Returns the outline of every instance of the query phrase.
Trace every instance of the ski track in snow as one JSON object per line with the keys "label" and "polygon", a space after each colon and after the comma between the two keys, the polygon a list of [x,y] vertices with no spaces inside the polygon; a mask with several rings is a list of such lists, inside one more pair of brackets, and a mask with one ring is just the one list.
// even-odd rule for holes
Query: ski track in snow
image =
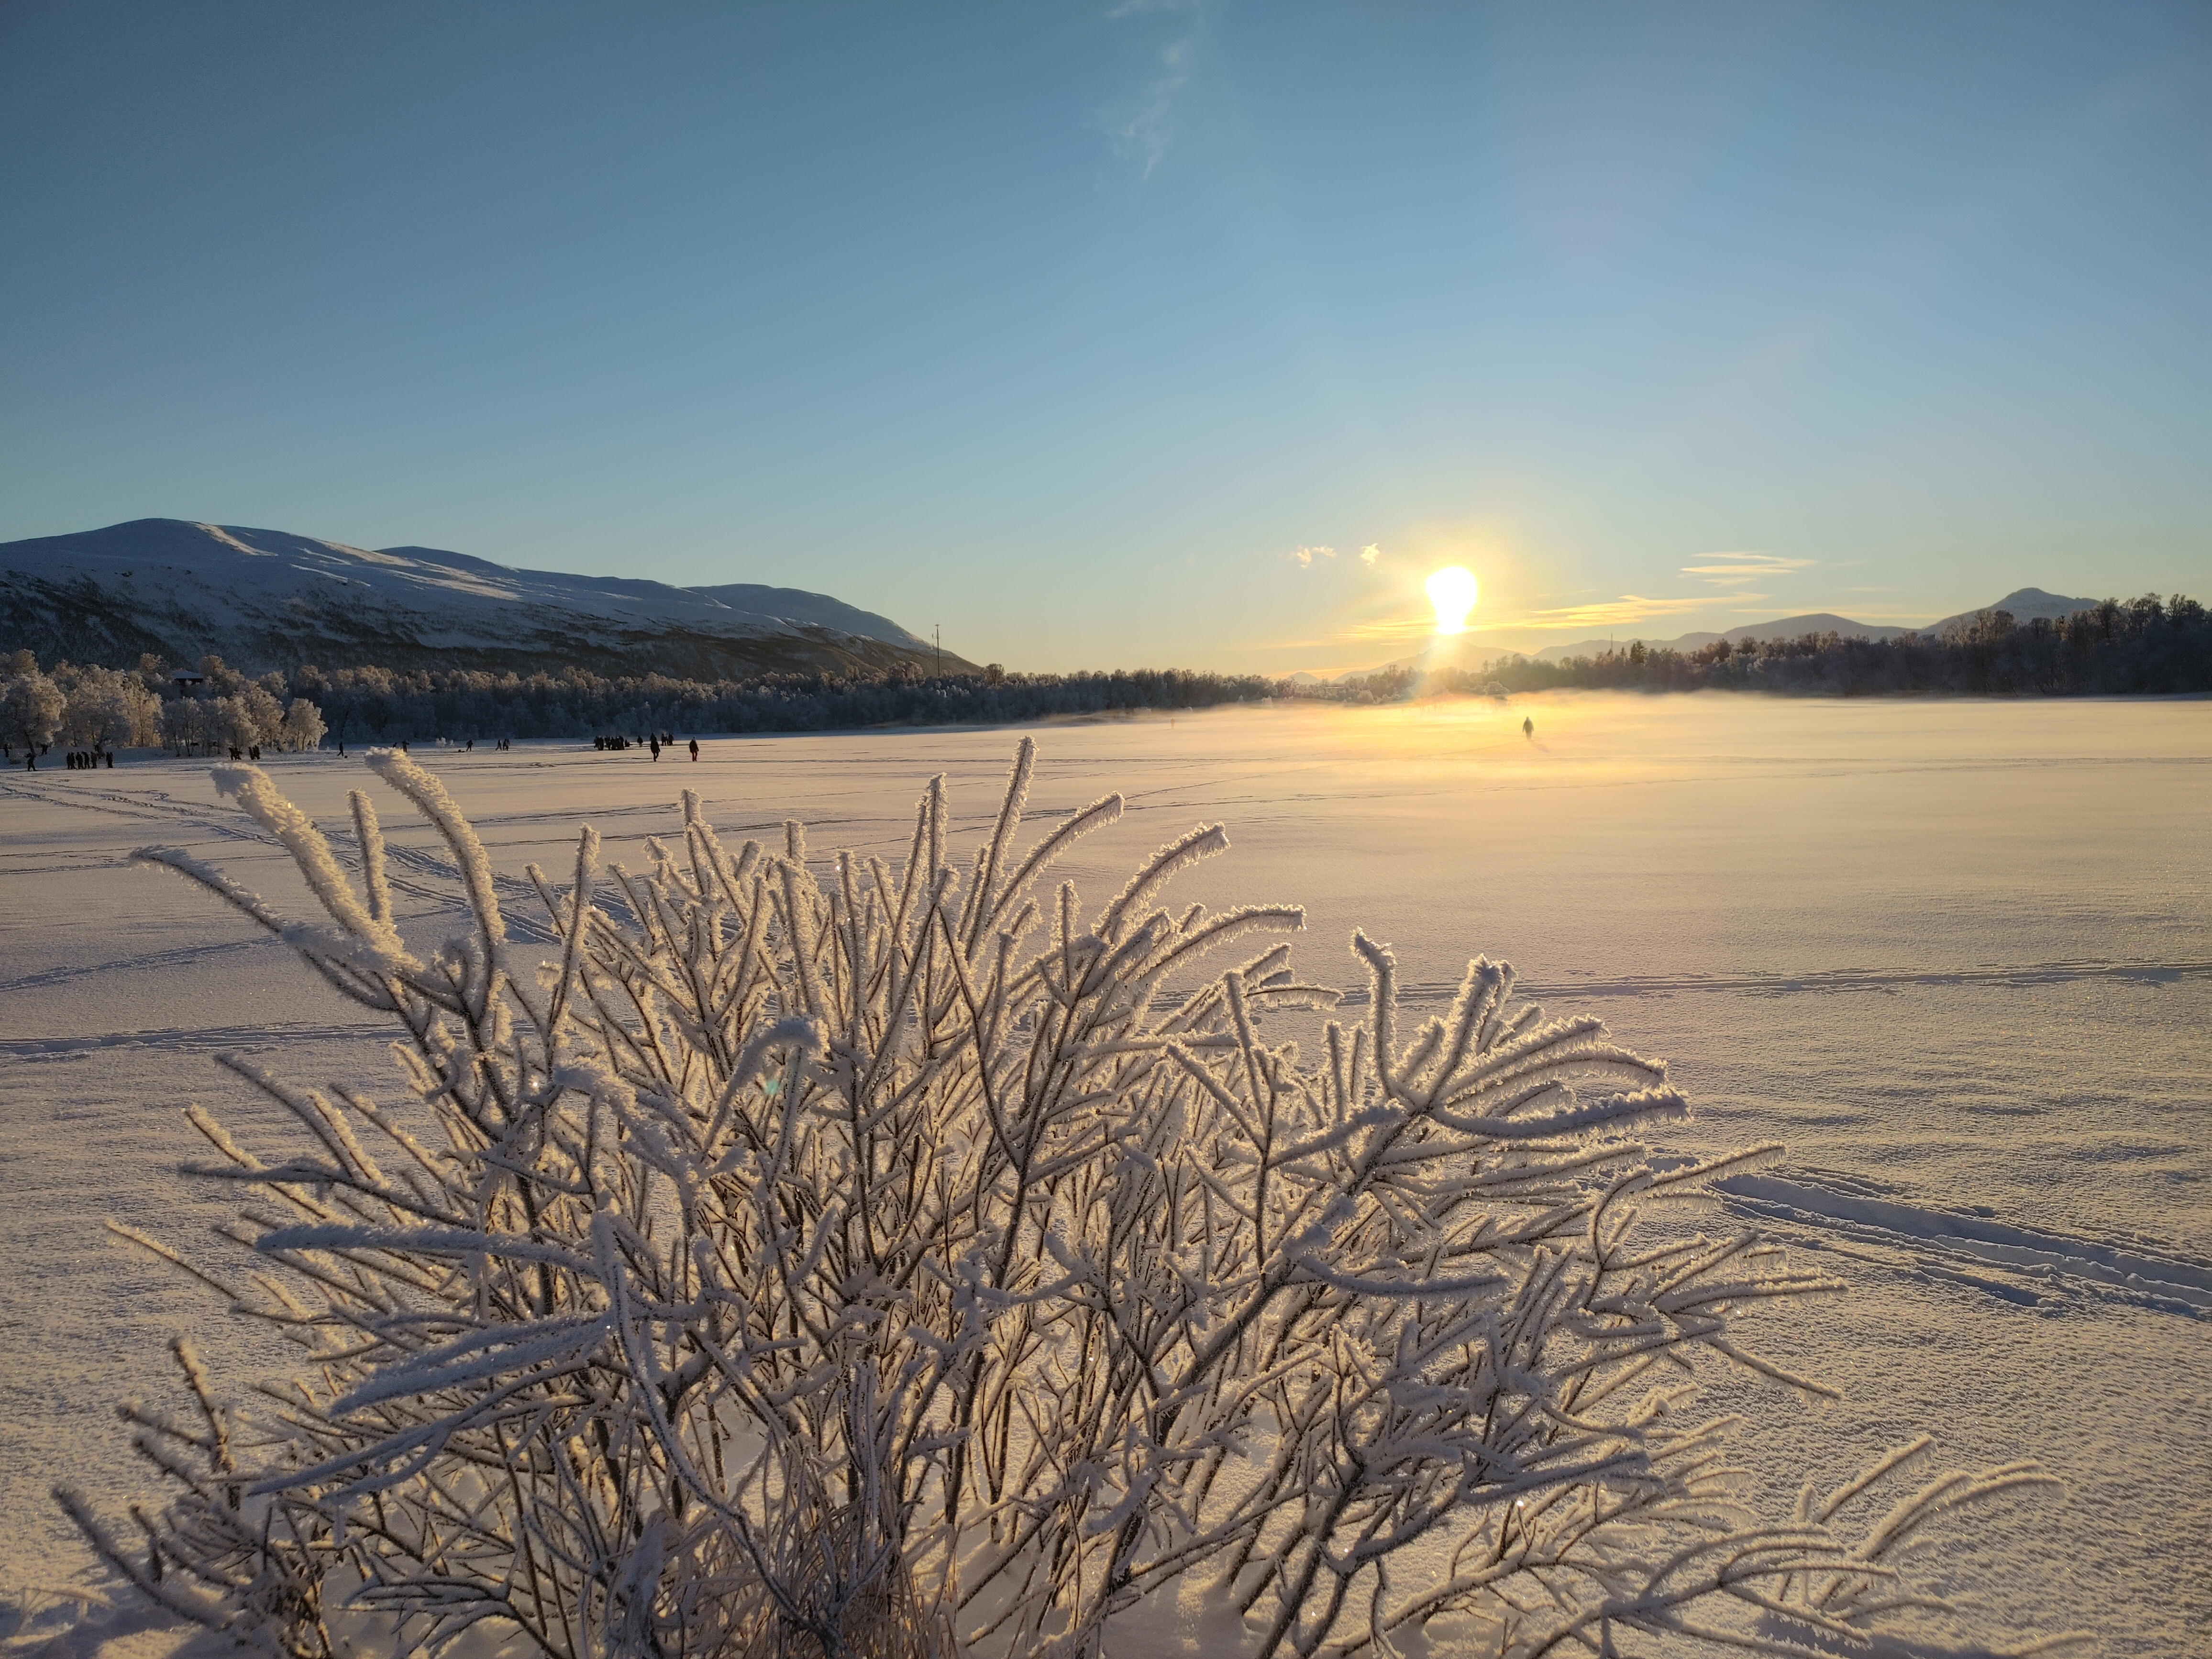
{"label": "ski track in snow", "polygon": [[[1535,968],[1518,989],[1559,1012],[1595,1004],[1628,1045],[1702,1067],[1699,1118],[1669,1151],[1706,1157],[1732,1143],[1731,1103],[1790,1146],[1789,1162],[1717,1183],[1723,1225],[1753,1228],[1850,1283],[1854,1294],[1815,1304],[1828,1339],[1802,1360],[1850,1401],[1816,1431],[1880,1449],[1910,1425],[1937,1429],[1960,1458],[2044,1457],[2075,1493],[1966,1534],[1972,1579],[2018,1608],[2011,1640],[2095,1616],[2115,1659],[2186,1652],[2212,1613],[2203,1571],[2205,1343],[2212,1337],[2212,1229],[2204,1222],[2208,954],[2203,876],[2212,774],[2202,706],[2124,705],[2142,756],[2098,754],[2115,705],[1848,704],[1585,697],[1541,702],[1538,744],[1524,742],[1519,710],[1280,712],[1043,728],[1036,830],[1113,788],[1127,792],[1128,823],[1070,860],[1092,904],[1158,842],[1198,821],[1226,823],[1237,855],[1188,878],[1209,905],[1291,898],[1311,907],[1302,975],[1343,984],[1345,1016],[1358,1018],[1369,989],[1335,952],[1352,924],[1396,944],[1412,1024],[1457,994],[1458,939]],[[0,1590],[65,1576],[79,1555],[42,1497],[58,1461],[76,1458],[111,1510],[141,1485],[103,1412],[113,1393],[159,1389],[164,1280],[119,1279],[96,1228],[108,1205],[143,1206],[153,1229],[202,1224],[203,1201],[167,1172],[193,1145],[167,1118],[131,1115],[235,1051],[298,1077],[282,1049],[379,1067],[388,1028],[271,970],[284,945],[179,883],[143,898],[107,875],[141,842],[181,842],[267,895],[282,915],[321,919],[269,836],[207,787],[207,762],[125,763],[110,775],[0,773],[1,867],[19,914],[0,919],[0,994],[43,992],[0,1036],[0,1136],[21,1210],[9,1330],[87,1346],[61,1392],[0,1380],[18,1451],[0,1460],[23,1532],[0,1557]],[[695,770],[549,744],[483,757],[419,748],[483,835],[520,960],[554,939],[526,861],[564,894],[582,821],[609,837],[598,902],[630,925],[613,865],[641,866],[647,835],[679,848],[678,787],[698,787],[728,849],[751,837],[780,852],[785,815],[804,817],[817,855],[842,845],[902,859],[922,781],[945,771],[963,846],[987,830],[1014,733],[947,731],[715,740]],[[282,756],[266,768],[359,875],[344,787],[377,793],[402,927],[419,952],[466,921],[450,848],[346,759]],[[127,1611],[65,1651],[119,1659],[137,1650]],[[1937,1397],[1927,1378],[1957,1376],[1969,1391]],[[111,1322],[145,1346],[111,1351]]]}
{"label": "ski track in snow", "polygon": [[1793,1245],[1835,1250],[1924,1279],[1960,1285],[2043,1313],[2063,1312],[2072,1297],[2083,1296],[2212,1321],[2212,1261],[2135,1239],[2110,1239],[2044,1231],[1998,1219],[1990,1210],[1960,1211],[1925,1207],[1898,1200],[1884,1184],[1843,1173],[1794,1169],[1787,1176],[1763,1173],[1726,1176],[1715,1183],[1728,1211],[1789,1236]]}
{"label": "ski track in snow", "polygon": [[30,1060],[70,1059],[100,1051],[140,1048],[162,1049],[175,1053],[214,1054],[285,1048],[300,1042],[389,1038],[388,1021],[365,1021],[338,1024],[274,1022],[240,1027],[183,1028],[123,1031],[93,1037],[0,1039],[0,1055]]}
{"label": "ski track in snow", "polygon": [[37,989],[109,974],[155,969],[197,967],[218,956],[260,949],[285,950],[281,942],[265,933],[246,939],[192,945],[164,951],[137,953],[122,961],[106,961],[70,965],[39,971],[0,982],[0,994]]}
{"label": "ski track in snow", "polygon": [[176,801],[167,791],[155,788],[82,787],[68,783],[58,787],[41,787],[31,775],[0,775],[0,792],[46,805],[95,812],[142,823],[156,823],[173,827],[186,826],[200,833],[233,840],[268,841],[259,827],[239,814],[225,818],[216,809]]}
{"label": "ski track in snow", "polygon": [[[1689,974],[1620,976],[1609,979],[1574,979],[1563,985],[1540,987],[1517,980],[1516,989],[1528,999],[1639,997],[1679,994],[1727,993],[1765,996],[1875,991],[1893,993],[1904,988],[1984,985],[2019,988],[2099,979],[2163,985],[2185,979],[2212,976],[2212,957],[2191,957],[2171,962],[2064,961],[1940,969],[1839,969],[1794,973]],[[1406,1004],[1449,1002],[1458,994],[1460,981],[1401,981],[1398,996]],[[1346,991],[1342,1006],[1365,1006],[1369,994],[1363,988]]]}

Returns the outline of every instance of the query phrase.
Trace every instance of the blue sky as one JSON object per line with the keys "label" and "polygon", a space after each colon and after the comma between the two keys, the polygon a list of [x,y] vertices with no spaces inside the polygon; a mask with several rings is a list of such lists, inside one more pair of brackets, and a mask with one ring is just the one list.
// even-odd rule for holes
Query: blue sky
{"label": "blue sky", "polygon": [[2027,584],[2091,594],[2212,588],[2212,15],[2205,4],[1316,4],[880,6],[115,3],[0,3],[0,539],[161,514],[290,530],[368,546],[423,543],[538,568],[826,590],[1012,667],[1341,668],[1406,654],[1425,628],[1420,579],[1445,562],[1478,573],[1483,638],[1523,647],[1611,631],[1653,637],[1826,608],[1868,620],[1927,621]]}

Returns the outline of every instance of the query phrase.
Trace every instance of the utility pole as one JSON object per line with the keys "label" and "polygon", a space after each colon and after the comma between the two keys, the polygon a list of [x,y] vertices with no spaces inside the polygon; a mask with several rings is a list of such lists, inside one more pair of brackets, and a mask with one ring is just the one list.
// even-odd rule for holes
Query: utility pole
{"label": "utility pole", "polygon": [[937,623],[933,625],[934,641],[934,673],[936,678],[941,678],[941,623]]}

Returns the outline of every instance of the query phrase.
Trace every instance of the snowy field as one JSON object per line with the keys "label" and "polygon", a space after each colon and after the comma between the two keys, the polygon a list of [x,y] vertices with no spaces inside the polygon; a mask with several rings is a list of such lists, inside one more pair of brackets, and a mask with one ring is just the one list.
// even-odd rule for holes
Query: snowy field
{"label": "snowy field", "polygon": [[[1548,1007],[1597,1012],[1630,1046],[1668,1060],[1699,1112],[1665,1139],[1685,1152],[1786,1140],[1786,1164],[1735,1183],[1727,1204],[1850,1282],[1852,1293],[1752,1328],[1773,1357],[1844,1387],[1847,1402],[1826,1408],[1723,1382],[1711,1400],[1753,1419],[1742,1450],[1782,1510],[1808,1474],[1834,1474],[1924,1428],[1955,1465],[2040,1458],[2069,1490],[1990,1510],[1936,1556],[1927,1577],[2015,1635],[2087,1626],[2112,1656],[2212,1653],[2212,702],[1897,702],[1568,696],[1375,709],[1282,708],[1039,727],[1038,817],[1122,789],[1129,816],[1083,848],[1073,872],[1093,899],[1159,842],[1201,819],[1226,823],[1235,851],[1182,879],[1186,898],[1305,904],[1304,976],[1361,988],[1344,942],[1355,924],[1395,947],[1416,1010],[1447,999],[1468,955],[1504,956]],[[46,1642],[87,1561],[46,1495],[58,1478],[78,1482],[110,1513],[153,1484],[133,1468],[113,1401],[167,1389],[162,1340],[185,1328],[231,1377],[263,1361],[188,1285],[110,1244],[100,1224],[113,1216],[189,1244],[227,1211],[223,1195],[176,1172],[203,1149],[179,1109],[198,1100],[249,1133],[264,1120],[210,1056],[244,1048],[300,1081],[355,1079],[392,1091],[383,1035],[249,924],[179,882],[122,862],[142,843],[181,844],[300,912],[289,860],[213,793],[205,764],[143,757],[99,773],[0,773],[0,1585],[27,1619],[9,1649]],[[704,741],[699,763],[559,743],[465,754],[420,745],[512,875],[532,860],[556,867],[586,819],[632,864],[693,787],[723,830],[757,835],[802,817],[818,854],[842,845],[902,855],[916,792],[942,770],[969,832],[996,805],[1014,732],[968,730]],[[448,865],[397,802],[386,813],[409,931],[434,941],[453,908]],[[270,761],[279,787],[327,822],[367,776],[359,763],[322,754]],[[53,1643],[55,1652],[163,1655],[179,1638],[110,1618]],[[1148,1628],[1127,1650],[1198,1651],[1195,1643]]]}

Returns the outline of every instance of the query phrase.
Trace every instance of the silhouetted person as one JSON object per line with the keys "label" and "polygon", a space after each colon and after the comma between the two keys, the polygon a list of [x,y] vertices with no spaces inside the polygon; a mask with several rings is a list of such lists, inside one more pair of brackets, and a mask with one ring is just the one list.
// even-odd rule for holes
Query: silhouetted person
{"label": "silhouetted person", "polygon": [[656,734],[650,739],[650,750],[652,760],[656,763],[659,757],[661,745]]}
{"label": "silhouetted person", "polygon": [[691,761],[696,763],[699,755],[699,746],[696,738],[690,740],[689,750]]}
{"label": "silhouetted person", "polygon": [[1523,726],[1524,738],[1533,740],[1533,717],[1524,717]]}
{"label": "silhouetted person", "polygon": [[114,755],[112,751],[109,751],[106,757],[106,763],[109,770],[113,769]]}

